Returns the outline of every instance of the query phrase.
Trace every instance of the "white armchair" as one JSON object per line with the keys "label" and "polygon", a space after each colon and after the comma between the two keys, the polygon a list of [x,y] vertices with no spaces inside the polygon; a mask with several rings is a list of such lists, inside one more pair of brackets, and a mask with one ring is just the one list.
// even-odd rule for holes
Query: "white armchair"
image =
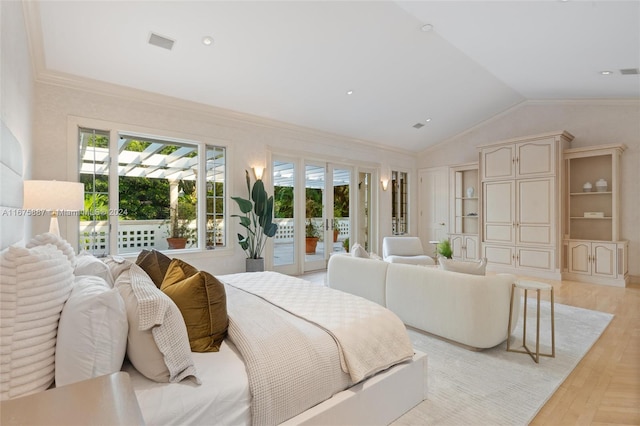
{"label": "white armchair", "polygon": [[393,263],[399,263],[419,265],[435,265],[435,262],[433,258],[425,254],[419,238],[415,237],[385,237],[383,240],[383,259],[388,262]]}

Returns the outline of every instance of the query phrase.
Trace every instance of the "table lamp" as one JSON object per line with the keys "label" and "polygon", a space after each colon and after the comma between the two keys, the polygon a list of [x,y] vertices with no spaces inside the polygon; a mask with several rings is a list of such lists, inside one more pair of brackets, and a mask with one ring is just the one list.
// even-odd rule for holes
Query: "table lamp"
{"label": "table lamp", "polygon": [[51,218],[49,232],[59,236],[60,234],[57,217],[60,210],[75,211],[84,209],[84,187],[83,183],[64,181],[28,180],[24,182],[24,194],[23,209],[39,209],[51,211]]}

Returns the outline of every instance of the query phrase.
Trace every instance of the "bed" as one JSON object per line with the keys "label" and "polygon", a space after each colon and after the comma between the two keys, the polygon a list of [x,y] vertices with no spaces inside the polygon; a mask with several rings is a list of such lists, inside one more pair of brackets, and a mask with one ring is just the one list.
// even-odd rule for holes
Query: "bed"
{"label": "bed", "polygon": [[[54,379],[58,386],[121,370],[129,373],[145,422],[150,425],[227,424],[388,424],[426,398],[426,356],[414,352],[403,325],[390,311],[364,299],[275,272],[230,274],[215,278],[224,289],[228,314],[228,334],[221,342],[216,352],[190,352],[191,335],[186,332],[187,317],[182,318],[177,304],[159,290],[145,271],[136,264],[118,258],[96,259],[89,255],[77,256],[67,242],[49,233],[34,237],[24,247],[12,246],[3,251],[0,289],[2,300],[2,353],[10,355],[2,357],[2,400],[45,390]],[[142,363],[132,348],[133,334],[147,333],[145,339],[153,338],[168,371],[166,380],[144,370],[151,351],[146,347]],[[155,332],[173,322],[183,328],[183,337],[158,337]],[[172,368],[166,359],[179,353],[178,367]],[[55,348],[54,363],[49,363],[51,345]],[[157,299],[151,304],[145,299],[147,292]],[[137,310],[128,312],[132,298]],[[39,317],[46,305],[47,318]],[[42,373],[31,367],[42,366]],[[57,335],[50,332],[56,326]]]}

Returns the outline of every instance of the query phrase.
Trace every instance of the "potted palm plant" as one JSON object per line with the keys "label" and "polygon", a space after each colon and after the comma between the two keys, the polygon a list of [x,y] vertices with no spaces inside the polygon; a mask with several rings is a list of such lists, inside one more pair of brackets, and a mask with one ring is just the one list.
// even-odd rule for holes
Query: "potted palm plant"
{"label": "potted palm plant", "polygon": [[268,196],[261,179],[257,179],[252,187],[248,171],[245,171],[248,198],[235,197],[231,197],[238,205],[242,214],[231,216],[240,218],[240,225],[246,229],[246,235],[238,234],[238,242],[247,255],[246,264],[246,268],[247,272],[264,271],[264,259],[262,255],[264,249],[267,241],[277,233],[278,225],[272,222],[273,218],[273,196]]}

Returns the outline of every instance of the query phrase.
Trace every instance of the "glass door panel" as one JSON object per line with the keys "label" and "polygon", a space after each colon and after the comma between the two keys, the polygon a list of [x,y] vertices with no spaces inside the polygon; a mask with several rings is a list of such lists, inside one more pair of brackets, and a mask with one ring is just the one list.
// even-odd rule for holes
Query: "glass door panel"
{"label": "glass door panel", "polygon": [[351,185],[351,169],[332,167],[333,175],[333,189],[332,193],[333,197],[333,211],[328,213],[330,226],[328,228],[326,239],[331,242],[331,253],[345,252],[353,243],[351,240],[351,201],[350,193]]}
{"label": "glass door panel", "polygon": [[325,164],[305,164],[305,261],[304,270],[324,269],[325,265],[326,241],[325,234],[325,215],[326,193],[325,189],[326,181]]}
{"label": "glass door panel", "polygon": [[274,238],[274,252],[273,264],[276,269],[282,272],[289,272],[288,269],[294,269],[289,273],[295,273],[297,268],[295,268],[297,241],[297,233],[295,227],[295,194],[296,168],[294,163],[289,161],[282,161],[274,160],[272,166],[273,173],[274,199],[274,222],[278,224],[278,230]]}

